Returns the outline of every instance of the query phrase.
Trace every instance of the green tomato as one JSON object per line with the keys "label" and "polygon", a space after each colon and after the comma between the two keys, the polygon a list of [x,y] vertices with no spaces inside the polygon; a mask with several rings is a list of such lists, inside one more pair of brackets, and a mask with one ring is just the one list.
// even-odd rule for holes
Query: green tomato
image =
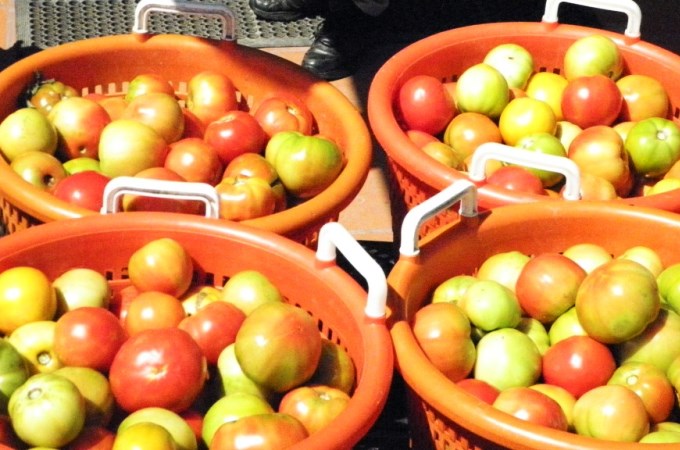
{"label": "green tomato", "polygon": [[528,81],[534,70],[534,63],[532,54],[525,48],[520,45],[512,43],[505,43],[498,45],[489,51],[484,58],[483,62],[492,66],[502,73],[511,88],[525,89]]}
{"label": "green tomato", "polygon": [[340,148],[331,140],[320,136],[308,136],[296,131],[284,131],[275,134],[269,141],[265,150],[265,157],[274,167],[279,176],[280,180],[287,192],[301,199],[306,199],[316,195],[328,187],[339,175],[344,164],[343,154]]}
{"label": "green tomato", "polygon": [[[546,132],[540,132],[527,135],[521,138],[516,142],[515,147],[530,151],[556,156],[566,157],[567,153],[560,139],[554,135]],[[548,188],[553,186],[562,181],[564,177],[561,173],[557,172],[534,168],[527,166],[523,166],[529,171],[539,177],[544,187]]]}
{"label": "green tomato", "polygon": [[217,429],[223,424],[228,422],[232,422],[244,417],[275,412],[273,408],[265,399],[260,396],[241,392],[238,392],[233,394],[229,394],[219,399],[208,409],[204,417],[202,428],[202,440],[209,446]]}
{"label": "green tomato", "polygon": [[473,325],[485,331],[491,331],[496,329],[509,327],[513,328],[517,326],[521,318],[521,309],[518,301],[513,291],[495,280],[480,280],[468,287],[458,304]]}
{"label": "green tomato", "polygon": [[27,107],[16,110],[6,117],[0,124],[0,151],[8,161],[12,161],[20,154],[32,151],[44,152],[52,155],[56,152],[58,141],[58,137],[56,129],[43,113],[34,108]]}
{"label": "green tomato", "polygon": [[463,72],[456,83],[455,90],[456,105],[460,112],[475,112],[483,114],[493,119],[498,119],[501,113],[510,100],[510,90],[507,81],[501,72],[491,65],[484,63],[480,63],[470,67]]}
{"label": "green tomato", "polygon": [[582,76],[589,76],[597,74],[601,74],[607,76],[615,81],[620,77],[623,70],[623,58],[619,49],[615,42],[611,39],[605,36],[598,34],[591,34],[576,40],[569,46],[564,55],[564,75],[569,80]]}
{"label": "green tomato", "polygon": [[657,277],[658,290],[662,301],[676,313],[680,312],[680,263],[676,263],[665,268]]}
{"label": "green tomato", "polygon": [[5,339],[0,339],[0,415],[7,414],[7,409],[9,398],[13,392],[29,378],[29,370],[21,354]]}
{"label": "green tomato", "polygon": [[672,121],[664,118],[655,117],[642,120],[634,125],[628,133],[624,145],[625,149],[629,155],[631,163],[637,174],[653,178],[665,174],[680,157],[680,127]]}
{"label": "green tomato", "polygon": [[477,359],[474,369],[474,378],[483,380],[500,390],[518,386],[531,386],[539,379],[541,372],[541,355],[537,347],[530,337],[515,328],[504,328],[490,332],[483,336],[477,345]]}
{"label": "green tomato", "polygon": [[144,423],[152,423],[160,426],[167,430],[176,444],[178,450],[196,450],[198,446],[197,439],[195,434],[187,421],[178,414],[168,409],[157,407],[147,407],[135,411],[128,415],[118,426],[117,433],[120,434],[137,424]]}
{"label": "green tomato", "polygon": [[52,373],[42,373],[31,376],[24,384],[14,391],[9,400],[8,410],[14,431],[21,440],[33,447],[42,447],[61,448],[76,438],[84,427],[86,416],[86,405],[85,400],[75,384],[65,377]]}

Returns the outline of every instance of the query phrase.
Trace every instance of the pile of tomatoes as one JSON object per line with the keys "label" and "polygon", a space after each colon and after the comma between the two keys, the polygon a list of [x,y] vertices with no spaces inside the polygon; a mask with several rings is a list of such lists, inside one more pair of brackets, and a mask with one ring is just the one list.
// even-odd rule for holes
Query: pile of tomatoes
{"label": "pile of tomatoes", "polygon": [[[444,81],[429,75],[415,75],[404,81],[395,100],[395,115],[406,134],[422,151],[448,167],[467,172],[473,154],[481,144],[489,142],[507,145],[509,153],[515,148],[567,158],[576,163],[581,175],[581,195],[582,199],[605,200],[654,194],[680,187],[680,128],[673,119],[667,88],[652,75],[624,73],[625,58],[615,43],[605,35],[593,34],[576,40],[567,48],[559,71],[537,71],[538,63],[530,52],[519,44],[508,42],[490,49],[482,60],[474,61],[453,81]],[[507,161],[489,161],[485,169],[486,182],[512,190],[539,195],[559,195],[564,186],[565,175],[526,164],[512,164]]]}
{"label": "pile of tomatoes", "polygon": [[128,266],[129,283],[112,285],[103,274],[91,269],[72,267],[52,281],[40,270],[27,266],[15,266],[0,273],[0,411],[0,449],[37,447],[79,449],[93,448],[118,450],[144,448],[172,449],[231,448],[244,436],[255,437],[273,448],[284,448],[322,430],[345,409],[355,389],[355,366],[346,348],[320,334],[316,320],[306,311],[290,303],[264,274],[253,270],[236,271],[222,286],[196,284],[193,280],[195,269],[193,260],[180,243],[167,237],[146,242],[130,256]]}
{"label": "pile of tomatoes", "polygon": [[680,305],[678,301],[680,264],[664,266],[657,252],[646,246],[632,247],[615,256],[595,243],[574,244],[562,252],[528,255],[518,251],[501,252],[485,259],[474,273],[455,275],[436,286],[428,302],[413,316],[412,327],[414,335],[424,353],[436,368],[459,387],[503,412],[532,423],[593,438],[617,442],[680,443],[680,428],[677,398],[680,390]]}
{"label": "pile of tomatoes", "polygon": [[[215,188],[220,200],[221,217],[231,220],[247,220],[275,213],[313,197],[330,185],[344,167],[344,153],[331,139],[317,134],[313,115],[304,102],[284,91],[259,99],[252,106],[246,103],[229,77],[221,72],[203,70],[187,80],[186,93],[176,93],[176,87],[160,73],[142,73],[130,80],[124,95],[83,94],[58,80],[37,79],[27,93],[27,102],[0,122],[0,152],[13,170],[25,181],[74,205],[96,211],[101,210],[103,189],[111,178],[125,176],[209,184]],[[202,205],[196,201],[136,197],[128,194],[122,201],[122,210],[158,210],[202,214]]]}

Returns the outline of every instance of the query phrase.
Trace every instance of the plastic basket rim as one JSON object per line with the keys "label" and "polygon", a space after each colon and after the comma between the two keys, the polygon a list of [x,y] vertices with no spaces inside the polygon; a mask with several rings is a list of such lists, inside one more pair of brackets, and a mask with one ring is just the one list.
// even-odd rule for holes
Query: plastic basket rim
{"label": "plastic basket rim", "polygon": [[[409,140],[397,122],[392,106],[393,96],[399,84],[403,72],[417,60],[424,60],[434,53],[438,53],[437,46],[458,44],[462,41],[471,42],[478,40],[480,36],[537,38],[549,33],[550,37],[568,39],[593,33],[597,33],[611,38],[626,52],[642,55],[659,62],[670,64],[680,72],[680,56],[654,44],[644,41],[642,37],[632,38],[616,32],[577,25],[540,22],[498,22],[465,26],[436,33],[406,46],[387,60],[378,70],[369,88],[367,108],[368,121],[374,136],[389,160],[401,167],[413,178],[433,189],[440,190],[457,180],[468,179],[464,173],[447,167],[422,154],[416,145]],[[558,197],[518,194],[496,186],[481,183],[478,187],[482,203],[487,203],[493,207],[501,205],[538,201],[549,201],[562,200]],[[617,198],[611,202],[655,207],[661,209],[668,203],[680,203],[678,191],[669,191],[647,196]],[[677,110],[679,105],[673,105]]]}
{"label": "plastic basket rim", "polygon": [[[338,418],[339,424],[326,432],[312,435],[292,448],[300,449],[333,448],[343,450],[348,440],[359,442],[363,435],[347,435],[346,431],[365,432],[376,421],[386,402],[393,372],[393,355],[391,339],[384,321],[367,318],[347,301],[353,293],[365,292],[351,276],[335,264],[314,264],[315,253],[312,249],[279,234],[237,223],[219,224],[209,218],[188,216],[176,213],[158,212],[131,212],[121,216],[111,215],[98,215],[56,222],[50,222],[38,225],[0,239],[0,248],[3,252],[2,260],[31,252],[46,242],[69,242],[83,236],[113,232],[120,234],[152,232],[161,233],[165,230],[175,230],[184,235],[190,234],[211,239],[232,240],[249,247],[254,247],[286,256],[292,267],[303,270],[311,265],[325,283],[338,288],[344,304],[354,315],[355,323],[361,332],[362,351],[366,354],[363,369],[349,407]],[[382,366],[368,363],[369,358],[386,363]],[[338,425],[346,433],[338,433]],[[329,313],[334,314],[330,307]]]}
{"label": "plastic basket rim", "polygon": [[[491,440],[512,435],[517,441],[498,441],[508,448],[525,449],[551,448],[568,450],[585,449],[639,450],[645,446],[637,442],[629,443],[600,440],[531,424],[497,410],[458,387],[435,368],[420,348],[410,326],[411,317],[401,317],[389,324],[395,352],[395,369],[403,376],[408,390],[436,413],[453,421],[484,439]],[[477,218],[462,218],[445,226],[420,240],[421,255],[409,257],[400,256],[388,278],[389,293],[401,298],[409,288],[396,277],[406,273],[410,278],[427,268],[426,263],[420,260],[429,252],[438,253],[451,240],[456,239],[456,229],[471,227],[477,229],[487,220],[492,222],[491,228],[498,224],[505,226],[539,214],[539,219],[552,218],[577,217],[591,220],[609,215],[680,228],[680,215],[667,211],[618,203],[596,202],[545,202],[501,206],[481,213]],[[657,444],[662,449],[676,448],[677,444]],[[482,413],[485,418],[483,423],[474,421]],[[491,431],[491,435],[479,434]],[[421,383],[426,378],[428,383]],[[436,394],[433,386],[437,387]]]}
{"label": "plastic basket rim", "polygon": [[[328,96],[329,104],[341,108],[344,128],[352,130],[352,156],[346,159],[343,169],[333,183],[316,196],[285,210],[267,216],[242,221],[250,226],[271,230],[283,235],[294,235],[307,228],[333,219],[355,198],[367,177],[372,161],[372,144],[367,124],[356,107],[332,84],[308,74],[297,65],[276,55],[228,41],[216,41],[202,37],[164,34],[148,35],[129,35],[102,36],[68,43],[42,50],[11,65],[0,73],[0,84],[4,85],[3,79],[33,73],[43,60],[53,62],[62,55],[77,57],[81,49],[90,49],[95,46],[109,50],[118,50],[120,46],[149,44],[198,46],[202,48],[217,47],[232,57],[232,53],[242,58],[237,52],[245,52],[280,66],[287,72],[308,79],[310,95]],[[0,197],[4,197],[15,206],[19,206],[31,216],[41,221],[86,216],[97,213],[67,203],[26,183],[9,168],[9,164],[3,159],[0,163],[0,173],[3,181],[0,185]],[[7,178],[15,182],[5,187]]]}

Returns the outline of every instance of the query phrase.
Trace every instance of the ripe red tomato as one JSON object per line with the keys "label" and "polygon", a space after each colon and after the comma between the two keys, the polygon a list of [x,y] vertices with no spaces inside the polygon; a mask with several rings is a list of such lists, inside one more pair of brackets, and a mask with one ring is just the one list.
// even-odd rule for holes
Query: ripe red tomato
{"label": "ripe red tomato", "polygon": [[500,392],[497,388],[485,381],[473,378],[466,378],[457,382],[456,385],[472,395],[489,404],[492,404],[498,396]]}
{"label": "ripe red tomato", "polygon": [[117,316],[105,308],[85,306],[77,308],[66,312],[57,320],[54,333],[54,351],[58,358],[64,365],[88,367],[103,372],[107,372],[116,353],[127,338],[127,334]]}
{"label": "ripe red tomato", "polygon": [[609,385],[621,385],[630,389],[642,399],[649,416],[651,422],[656,423],[665,421],[671,413],[675,404],[675,392],[673,386],[664,372],[659,368],[652,364],[644,362],[629,361],[619,366],[614,373],[608,382]]}
{"label": "ripe red tomato", "polygon": [[207,183],[214,186],[221,178],[223,170],[223,165],[218,154],[216,149],[211,145],[199,137],[184,138],[171,144],[164,163],[164,167],[174,172],[188,182],[200,182]]}
{"label": "ripe red tomato", "polygon": [[537,175],[522,167],[518,166],[502,166],[494,171],[487,179],[487,183],[505,188],[509,190],[526,193],[541,195],[547,195],[546,191],[541,180]]}
{"label": "ripe red tomato", "polygon": [[564,120],[575,124],[584,129],[596,125],[611,125],[618,117],[623,104],[623,96],[615,81],[605,75],[595,75],[578,77],[569,81],[563,92],[561,103]]}
{"label": "ripe red tomato", "polygon": [[257,106],[253,115],[260,124],[269,138],[278,132],[283,131],[298,131],[306,135],[312,134],[314,121],[313,115],[307,106],[302,102],[296,98],[279,92],[276,96],[267,98]]}
{"label": "ripe red tomato", "polygon": [[298,419],[305,427],[309,434],[318,432],[330,424],[340,414],[345,410],[350,400],[350,396],[345,392],[339,389],[325,385],[317,385],[313,386],[300,386],[289,391],[283,396],[279,404],[278,412],[282,413],[286,413]]}
{"label": "ripe red tomato", "polygon": [[88,170],[70,175],[60,180],[54,188],[53,194],[58,198],[76,206],[99,212],[101,210],[103,202],[103,193],[106,186],[110,180],[110,178],[99,172]]}
{"label": "ripe red tomato", "polygon": [[155,291],[145,291],[136,296],[130,303],[127,308],[127,312],[123,322],[124,328],[131,337],[145,330],[162,328],[167,327],[176,327],[186,316],[182,303],[178,298],[166,293]]}
{"label": "ripe red tomato", "polygon": [[204,134],[204,140],[215,149],[223,165],[227,165],[232,160],[236,157],[245,153],[263,153],[268,138],[263,128],[255,117],[247,112],[238,110],[234,110],[225,114],[218,119],[208,124]]}
{"label": "ripe red tomato", "polygon": [[207,363],[199,346],[185,330],[170,328],[147,330],[129,338],[121,347],[113,360],[109,374],[112,392],[116,401],[124,411],[131,412],[147,407],[162,407],[178,413],[188,409],[200,394],[207,377]]}
{"label": "ripe red tomato", "polygon": [[183,319],[178,326],[188,332],[201,348],[209,364],[215,365],[222,350],[235,341],[236,335],[246,316],[244,312],[234,305],[224,301],[214,301],[202,307],[194,314]]}
{"label": "ripe red tomato", "polygon": [[434,135],[441,133],[456,114],[455,102],[449,90],[445,88],[444,84],[441,80],[429,75],[415,75],[407,80],[399,90],[398,105],[397,109],[405,129],[419,130]]}
{"label": "ripe red tomato", "polygon": [[564,388],[577,398],[595,387],[605,385],[616,369],[616,363],[610,348],[588,336],[571,336],[552,345],[543,356],[543,376],[546,383],[556,385]]}

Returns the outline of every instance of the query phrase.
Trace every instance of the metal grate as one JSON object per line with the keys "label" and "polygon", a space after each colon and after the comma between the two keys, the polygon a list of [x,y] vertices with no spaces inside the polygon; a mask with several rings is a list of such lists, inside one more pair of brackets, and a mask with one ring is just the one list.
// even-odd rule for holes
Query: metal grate
{"label": "metal grate", "polygon": [[[42,49],[73,41],[108,35],[128,34],[132,31],[135,7],[139,0],[23,0],[16,2],[16,15],[17,37],[23,46]],[[286,22],[278,22],[259,20],[248,6],[248,0],[194,0],[203,3],[228,5],[237,16],[237,39],[240,44],[258,48],[267,47],[308,46],[312,43],[314,32],[323,19],[319,16],[303,18],[299,20]],[[163,33],[193,35],[219,40],[222,30],[221,23],[217,18],[193,16],[183,16],[168,14],[152,14],[150,21],[150,30],[155,33]]]}

